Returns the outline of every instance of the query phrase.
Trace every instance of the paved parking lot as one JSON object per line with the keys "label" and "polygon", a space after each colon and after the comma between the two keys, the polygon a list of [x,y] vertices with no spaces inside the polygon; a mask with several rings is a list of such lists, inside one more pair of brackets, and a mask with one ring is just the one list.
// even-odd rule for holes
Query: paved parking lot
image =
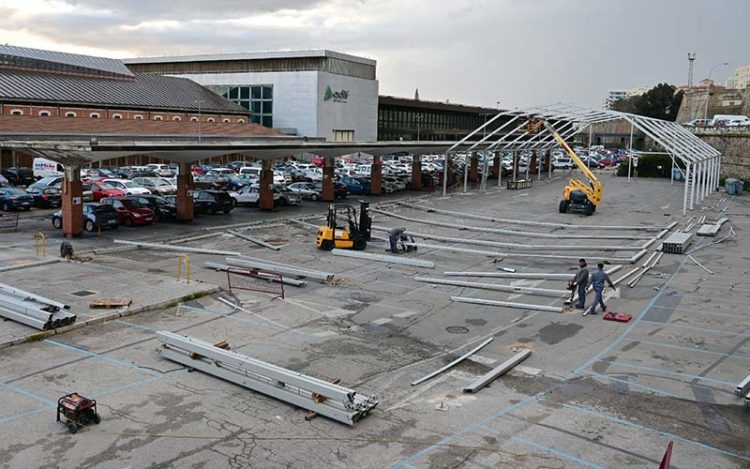
{"label": "paved parking lot", "polygon": [[[738,238],[695,252],[695,258],[713,272],[712,276],[682,255],[668,255],[633,288],[622,286],[605,297],[609,308],[634,314],[625,325],[567,310],[559,313],[455,303],[451,295],[559,306],[563,299],[422,283],[415,276],[443,277],[444,271],[495,271],[502,266],[522,272],[572,273],[576,261],[535,257],[497,257],[422,248],[412,257],[435,262],[434,270],[333,256],[314,248],[314,229],[285,221],[288,216],[320,215],[309,223],[322,224],[323,204],[274,214],[227,218],[226,223],[256,222],[245,233],[284,244],[276,253],[227,234],[218,217],[203,218],[190,227],[164,225],[146,229],[124,229],[74,242],[78,249],[102,251],[88,264],[59,263],[1,273],[4,282],[71,302],[82,318],[90,314],[84,297],[77,301],[68,293],[83,290],[131,297],[145,305],[223,286],[220,292],[2,349],[0,388],[1,465],[9,467],[529,467],[657,467],[669,441],[674,441],[673,467],[740,468],[750,464],[750,411],[732,391],[750,372],[746,236],[749,201],[740,197],[729,200],[727,212]],[[340,379],[343,385],[377,397],[380,406],[352,428],[322,417],[306,422],[305,411],[163,359],[158,352],[157,330],[173,331],[213,343],[225,339],[235,351],[326,380]],[[683,228],[688,217],[680,216],[682,189],[667,182],[606,178],[604,202],[593,218],[556,213],[562,178],[540,183],[530,190],[427,196],[411,202],[464,213],[549,222],[609,225],[664,225],[677,220]],[[228,251],[335,273],[339,281],[327,285],[310,279],[304,288],[287,287],[284,301],[259,292],[226,291],[226,274],[201,267],[206,261],[223,262],[224,256],[192,254],[193,278],[190,288],[174,279],[178,253],[142,249],[112,250],[112,238],[170,241],[211,234],[181,245]],[[587,230],[603,236],[627,233],[632,239],[559,240],[455,229],[416,222],[422,220],[553,234],[572,231],[524,227],[437,214],[395,205],[389,197],[378,207],[410,218],[406,222],[375,213],[375,226],[406,226],[409,230],[433,235],[532,244],[640,245],[655,232]],[[56,399],[74,390],[98,400],[103,423],[72,435],[53,419]],[[28,220],[0,252],[4,267],[34,260],[30,235],[39,228],[59,240],[46,222]],[[476,394],[462,394],[463,387],[524,347],[534,352],[523,364]],[[494,340],[466,362],[416,387],[410,384],[492,336]],[[497,284],[564,289],[564,281],[461,278]],[[696,214],[717,219],[719,194],[714,194]],[[601,250],[549,251],[548,254],[602,256]],[[366,251],[383,254],[383,242],[372,242]],[[617,251],[605,255],[629,258],[633,251]],[[454,247],[484,249],[474,245],[443,243]],[[232,309],[220,297],[242,307]],[[4,322],[0,330],[19,326]],[[626,265],[613,279],[631,269]]]}

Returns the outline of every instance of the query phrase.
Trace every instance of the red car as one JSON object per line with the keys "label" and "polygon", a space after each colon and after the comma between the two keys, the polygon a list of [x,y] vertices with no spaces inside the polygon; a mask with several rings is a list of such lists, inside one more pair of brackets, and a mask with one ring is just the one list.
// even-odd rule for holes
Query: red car
{"label": "red car", "polygon": [[93,200],[97,202],[104,198],[113,197],[120,197],[125,195],[124,191],[116,188],[110,184],[97,182],[90,183],[83,183],[83,191],[89,190],[92,192]]}
{"label": "red car", "polygon": [[111,197],[102,199],[100,203],[111,206],[117,214],[119,222],[127,226],[138,225],[145,225],[152,224],[156,218],[154,212],[136,199],[132,199],[123,197]]}

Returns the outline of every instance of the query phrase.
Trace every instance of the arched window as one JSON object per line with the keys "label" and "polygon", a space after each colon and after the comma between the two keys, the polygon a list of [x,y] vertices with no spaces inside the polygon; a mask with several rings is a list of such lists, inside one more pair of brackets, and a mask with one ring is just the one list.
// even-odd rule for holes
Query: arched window
{"label": "arched window", "polygon": [[223,123],[229,123],[231,122],[229,118],[224,118],[223,121]]}
{"label": "arched window", "polygon": [[50,117],[51,115],[51,113],[49,111],[45,110],[41,111],[39,113],[40,118],[41,117]]}
{"label": "arched window", "polygon": [[134,120],[143,120],[143,115],[137,114],[135,115],[134,116]]}
{"label": "arched window", "polygon": [[70,111],[65,113],[65,117],[69,118],[73,118],[77,117],[77,114],[74,112]]}
{"label": "arched window", "polygon": [[24,115],[23,110],[19,109],[13,109],[10,114],[13,116],[22,116]]}
{"label": "arched window", "polygon": [[175,116],[171,119],[174,121],[181,121],[181,117],[179,116]]}
{"label": "arched window", "polygon": [[243,119],[239,119],[238,118],[237,123],[244,124],[245,122],[245,120]]}
{"label": "arched window", "polygon": [[211,117],[210,117],[205,120],[210,123],[216,122],[215,121],[215,119]]}
{"label": "arched window", "polygon": [[153,119],[156,121],[161,121],[163,120],[163,116],[159,115],[155,115]]}
{"label": "arched window", "polygon": [[198,117],[192,117],[189,119],[193,122],[198,122],[199,118],[198,120]]}
{"label": "arched window", "polygon": [[94,118],[97,119],[101,117],[99,113],[93,112],[91,113],[90,114],[90,118]]}
{"label": "arched window", "polygon": [[112,115],[112,119],[122,119],[122,115],[118,113]]}

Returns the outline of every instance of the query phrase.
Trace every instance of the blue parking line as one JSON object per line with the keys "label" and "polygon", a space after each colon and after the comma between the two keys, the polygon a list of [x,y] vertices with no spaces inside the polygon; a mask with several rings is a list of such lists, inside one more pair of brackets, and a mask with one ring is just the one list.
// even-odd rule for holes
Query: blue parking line
{"label": "blue parking line", "polygon": [[682,267],[687,262],[688,258],[686,256],[679,265],[662,286],[657,294],[641,312],[641,314],[624,330],[622,334],[613,341],[605,348],[590,359],[578,367],[572,372],[576,375],[579,375],[583,371],[594,363],[600,360],[602,356],[609,352],[621,342],[639,323],[643,321],[643,318],[653,306],[654,306],[664,293],[669,285],[674,279]]}
{"label": "blue parking line", "polygon": [[584,466],[599,469],[603,469],[603,466],[593,463],[570,454],[532,441],[520,437],[512,436],[511,435],[510,440],[532,447],[563,458]]}
{"label": "blue parking line", "polygon": [[629,386],[637,387],[660,395],[670,397],[677,398],[680,397],[675,394],[656,388],[649,386],[644,385],[630,381],[614,377],[614,376],[591,371],[588,373],[607,379],[625,384]]}
{"label": "blue parking line", "polygon": [[682,441],[696,446],[740,459],[746,461],[750,461],[750,456],[746,456],[718,448],[668,432],[641,425],[616,417],[595,411],[591,409],[569,404],[562,404],[563,407],[577,412],[590,415],[601,418],[630,427],[664,436],[674,440]]}
{"label": "blue parking line", "polygon": [[750,319],[750,315],[742,315],[709,311],[706,311],[687,309],[679,307],[669,307],[656,305],[652,308],[667,310],[671,310],[677,313],[683,312],[690,313],[702,314],[711,315],[741,319]]}
{"label": "blue parking line", "polygon": [[158,330],[158,329],[138,324],[123,320],[120,319],[118,320],[113,321],[127,326],[136,328],[144,330],[150,332],[154,332]]}
{"label": "blue parking line", "polygon": [[25,396],[31,399],[45,404],[49,406],[56,406],[57,403],[49,400],[17,386],[0,381],[0,387],[8,390]]}
{"label": "blue parking line", "polygon": [[542,392],[529,397],[473,424],[468,425],[456,432],[445,437],[438,442],[429,446],[409,457],[405,459],[395,463],[390,466],[392,468],[411,466],[412,463],[435,450],[466,434],[484,426],[484,425],[493,421],[500,417],[508,414],[520,408],[544,398],[545,393]]}
{"label": "blue parking line", "polygon": [[94,352],[75,346],[63,343],[50,339],[45,339],[44,342],[69,350],[87,355],[99,359],[123,366],[145,374],[153,375],[157,373],[154,371],[142,368],[137,365],[113,358],[107,355]]}
{"label": "blue parking line", "polygon": [[40,408],[33,410],[3,417],[0,417],[0,424],[8,422],[21,418],[30,416],[38,413],[47,411],[51,408],[53,408],[56,406],[45,406],[47,407]]}
{"label": "blue parking line", "polygon": [[750,360],[750,357],[743,356],[739,356],[734,354],[712,351],[696,348],[665,343],[648,341],[645,340],[633,339],[641,344],[651,345],[659,347],[676,349],[718,356],[720,356],[742,360]]}
{"label": "blue parking line", "polygon": [[264,328],[279,330],[289,330],[264,321],[242,317],[237,317],[228,313],[222,313],[206,309],[189,306],[184,304],[180,304],[179,307],[193,311],[207,314],[212,316],[221,317],[234,321],[250,324]]}
{"label": "blue parking line", "polygon": [[647,367],[643,366],[605,360],[599,360],[600,363],[608,363],[614,366],[619,366],[629,368],[636,369],[669,375],[673,375],[696,380],[711,382],[727,385],[731,387],[735,386],[737,384],[722,380],[676,371],[671,371],[658,368]]}
{"label": "blue parking line", "polygon": [[746,338],[750,338],[750,334],[744,334],[727,331],[723,330],[700,327],[688,326],[669,323],[655,322],[657,321],[642,320],[641,322],[643,323],[661,326],[664,327],[669,327],[706,332],[718,335],[724,335],[741,337]]}

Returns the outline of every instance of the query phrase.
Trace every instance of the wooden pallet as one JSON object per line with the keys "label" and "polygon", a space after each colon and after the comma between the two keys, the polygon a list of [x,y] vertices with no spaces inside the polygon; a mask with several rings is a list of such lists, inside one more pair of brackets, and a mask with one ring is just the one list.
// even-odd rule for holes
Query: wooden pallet
{"label": "wooden pallet", "polygon": [[95,299],[92,299],[89,306],[91,309],[100,308],[113,308],[126,307],[132,305],[132,300],[124,298],[99,298]]}

